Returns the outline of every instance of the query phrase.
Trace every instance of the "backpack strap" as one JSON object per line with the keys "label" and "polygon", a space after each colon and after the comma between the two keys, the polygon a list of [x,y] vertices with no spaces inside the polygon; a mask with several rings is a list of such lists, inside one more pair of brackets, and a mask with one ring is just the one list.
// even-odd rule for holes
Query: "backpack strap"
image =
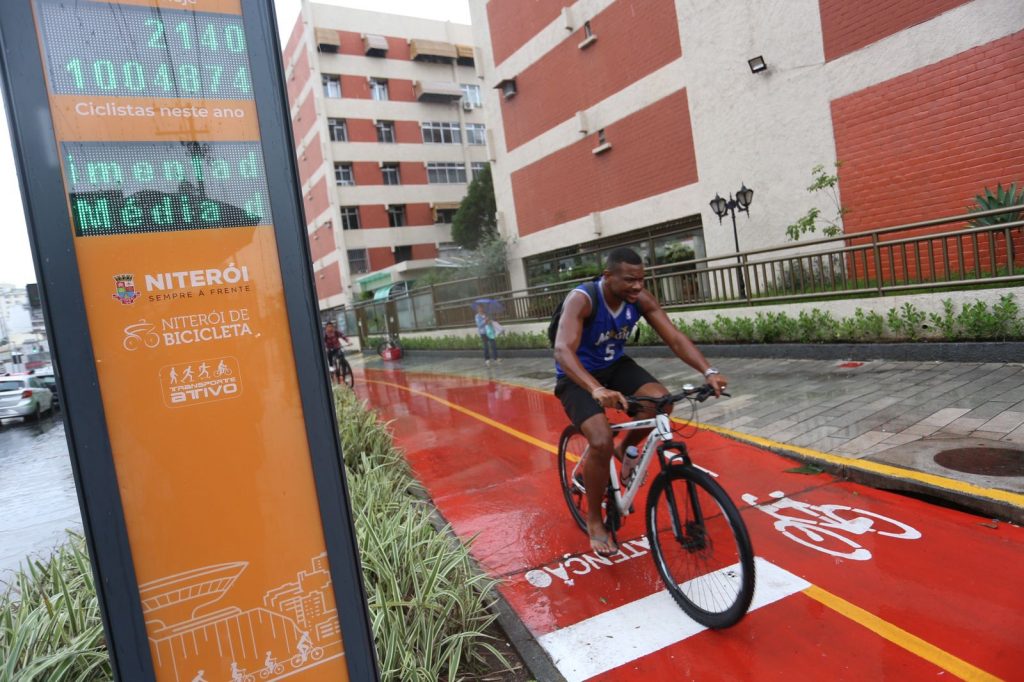
{"label": "backpack strap", "polygon": [[583,326],[586,327],[592,323],[596,316],[600,295],[598,291],[599,280],[591,280],[582,285],[585,292],[589,297],[592,303],[591,310],[587,317],[584,319]]}

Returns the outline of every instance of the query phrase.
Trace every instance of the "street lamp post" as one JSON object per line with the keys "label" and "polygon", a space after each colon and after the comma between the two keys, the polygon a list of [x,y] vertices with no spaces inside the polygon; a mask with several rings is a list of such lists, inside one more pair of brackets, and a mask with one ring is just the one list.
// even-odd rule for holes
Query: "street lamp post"
{"label": "street lamp post", "polygon": [[737,210],[749,214],[749,207],[752,202],[753,190],[746,187],[744,183],[735,194],[735,200],[731,193],[728,200],[722,198],[716,193],[715,198],[709,204],[722,224],[722,220],[727,213],[731,216],[734,235],[735,247],[737,254],[737,261],[740,266],[738,270],[738,281],[740,296],[746,299],[746,290],[742,264],[742,259],[739,255],[740,250],[737,231],[735,214]]}

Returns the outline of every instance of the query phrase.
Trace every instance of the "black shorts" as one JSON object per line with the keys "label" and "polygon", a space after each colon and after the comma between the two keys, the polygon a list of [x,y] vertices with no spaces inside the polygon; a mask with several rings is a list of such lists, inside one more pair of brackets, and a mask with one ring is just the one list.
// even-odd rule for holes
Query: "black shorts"
{"label": "black shorts", "polygon": [[[654,377],[631,358],[625,355],[609,367],[591,374],[603,386],[627,395],[634,394],[644,385],[650,383],[658,383]],[[578,427],[590,417],[604,412],[603,408],[593,399],[589,392],[566,376],[557,380],[554,394],[560,399],[567,414],[574,425]]]}

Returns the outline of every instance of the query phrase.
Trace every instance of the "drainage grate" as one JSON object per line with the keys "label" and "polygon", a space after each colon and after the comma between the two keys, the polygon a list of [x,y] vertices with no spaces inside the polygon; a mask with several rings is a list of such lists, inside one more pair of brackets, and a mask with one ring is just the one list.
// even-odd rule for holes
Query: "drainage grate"
{"label": "drainage grate", "polygon": [[991,476],[1024,476],[1024,451],[1013,449],[986,447],[969,447],[946,450],[934,455],[934,461],[939,465],[949,469],[966,473]]}
{"label": "drainage grate", "polygon": [[547,370],[549,371],[537,372],[527,372],[516,375],[523,378],[537,379],[541,380],[554,378],[554,370]]}

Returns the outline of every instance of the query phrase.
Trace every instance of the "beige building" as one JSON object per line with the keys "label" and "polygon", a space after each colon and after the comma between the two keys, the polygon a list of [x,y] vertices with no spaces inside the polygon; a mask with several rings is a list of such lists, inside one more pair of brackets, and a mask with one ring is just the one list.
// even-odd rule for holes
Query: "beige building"
{"label": "beige building", "polygon": [[438,263],[436,259],[450,247],[452,218],[470,182],[488,161],[480,79],[470,26],[302,2],[301,12],[283,52],[306,219],[320,308],[326,310],[348,305],[370,294],[384,296]]}

